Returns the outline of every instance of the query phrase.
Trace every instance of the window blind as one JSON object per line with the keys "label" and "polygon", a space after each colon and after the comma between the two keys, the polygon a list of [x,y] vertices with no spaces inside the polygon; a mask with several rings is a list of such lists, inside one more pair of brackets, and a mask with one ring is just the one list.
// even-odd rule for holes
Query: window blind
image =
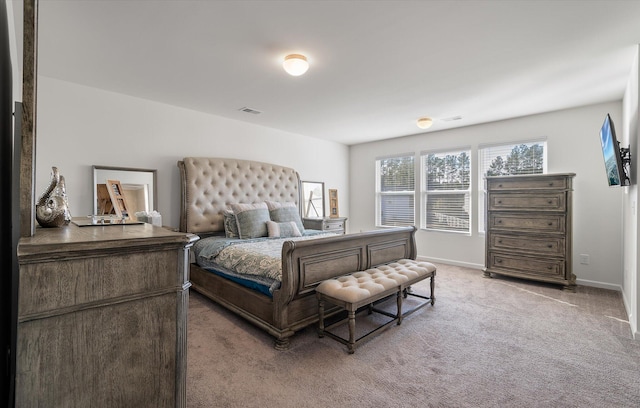
{"label": "window blind", "polygon": [[479,149],[480,160],[480,171],[481,177],[490,176],[528,174],[539,174],[545,172],[546,141],[534,141],[529,143],[508,144],[483,147]]}
{"label": "window blind", "polygon": [[377,160],[377,220],[376,224],[379,226],[409,226],[414,225],[415,209],[415,176],[414,155],[406,156],[396,157],[381,159]]}
{"label": "window blind", "polygon": [[422,228],[436,230],[462,232],[470,233],[470,149],[445,152],[427,152],[421,156],[422,180]]}
{"label": "window blind", "polygon": [[545,140],[532,141],[489,146],[484,146],[479,149],[479,183],[480,189],[478,205],[478,214],[480,215],[478,225],[479,232],[485,232],[485,203],[484,180],[484,176],[495,176],[529,174],[543,174],[547,172],[547,149]]}

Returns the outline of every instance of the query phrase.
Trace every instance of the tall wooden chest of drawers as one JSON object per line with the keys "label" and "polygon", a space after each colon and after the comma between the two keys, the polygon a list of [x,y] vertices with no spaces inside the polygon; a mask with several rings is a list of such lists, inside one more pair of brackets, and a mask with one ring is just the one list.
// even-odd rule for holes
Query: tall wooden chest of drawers
{"label": "tall wooden chest of drawers", "polygon": [[490,277],[491,273],[552,283],[563,284],[563,289],[574,291],[576,278],[572,271],[572,182],[575,174],[545,174],[543,175],[528,175],[487,177],[485,181],[486,201],[486,254],[484,276]]}

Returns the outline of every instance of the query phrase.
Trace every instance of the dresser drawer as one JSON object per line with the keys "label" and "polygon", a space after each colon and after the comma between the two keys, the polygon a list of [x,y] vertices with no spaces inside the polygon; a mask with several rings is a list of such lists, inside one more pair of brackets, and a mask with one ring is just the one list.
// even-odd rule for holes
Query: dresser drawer
{"label": "dresser drawer", "polygon": [[336,233],[340,233],[344,234],[346,227],[346,220],[348,219],[343,217],[339,218],[303,218],[303,224],[305,228],[319,230]]}
{"label": "dresser drawer", "polygon": [[536,237],[526,236],[488,233],[489,251],[495,250],[520,251],[552,256],[564,256],[565,252],[565,236]]}
{"label": "dresser drawer", "polygon": [[489,198],[489,210],[502,210],[507,211],[511,210],[524,211],[557,211],[564,212],[566,209],[566,196],[564,192],[545,193],[540,194],[506,193],[493,193]]}
{"label": "dresser drawer", "polygon": [[343,230],[344,228],[344,222],[340,221],[341,222],[326,222],[324,226],[324,230],[331,231],[339,230]]}
{"label": "dresser drawer", "polygon": [[97,251],[97,256],[87,256],[60,261],[52,256],[51,260],[24,264],[20,266],[19,316],[22,317],[33,314],[50,312],[54,310],[77,308],[84,308],[101,301],[108,302],[114,299],[140,296],[145,293],[154,292],[175,286],[179,258],[174,251],[159,250],[155,252],[145,252],[106,256]]}
{"label": "dresser drawer", "polygon": [[564,259],[560,259],[529,257],[519,255],[490,252],[488,258],[488,270],[493,272],[493,268],[497,274],[501,271],[509,272],[513,274],[518,274],[548,278],[563,280],[565,279],[565,266],[566,264]]}
{"label": "dresser drawer", "polygon": [[546,189],[555,189],[562,190],[570,188],[570,184],[571,179],[563,176],[559,176],[555,177],[551,176],[514,176],[516,177],[502,178],[498,178],[494,179],[490,178],[487,179],[487,190],[495,191],[506,190],[523,190]]}
{"label": "dresser drawer", "polygon": [[512,213],[490,213],[488,223],[489,228],[497,230],[508,230],[530,232],[564,233],[566,229],[566,218],[565,214],[534,214],[528,213],[524,214]]}

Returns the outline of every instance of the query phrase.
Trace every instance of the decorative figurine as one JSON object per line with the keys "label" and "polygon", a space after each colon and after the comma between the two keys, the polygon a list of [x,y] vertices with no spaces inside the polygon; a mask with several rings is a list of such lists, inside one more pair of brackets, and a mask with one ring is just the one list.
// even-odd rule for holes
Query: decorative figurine
{"label": "decorative figurine", "polygon": [[36,221],[43,227],[59,227],[64,225],[68,225],[71,220],[71,215],[69,209],[64,177],[60,175],[57,167],[52,167],[51,183],[36,203]]}

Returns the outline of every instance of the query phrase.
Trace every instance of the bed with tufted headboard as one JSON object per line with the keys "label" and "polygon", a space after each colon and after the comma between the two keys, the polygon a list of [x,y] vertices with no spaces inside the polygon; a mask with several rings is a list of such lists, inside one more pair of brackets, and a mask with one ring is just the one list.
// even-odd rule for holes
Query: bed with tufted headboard
{"label": "bed with tufted headboard", "polygon": [[[190,267],[190,278],[193,289],[219,304],[238,314],[275,337],[277,349],[287,349],[290,338],[296,331],[318,321],[317,301],[314,295],[316,286],[326,279],[404,258],[416,259],[415,227],[398,228],[343,235],[326,235],[304,229],[300,219],[300,181],[298,173],[293,169],[277,165],[252,161],[220,158],[187,157],[178,162],[181,178],[181,200],[180,231],[198,234],[202,239],[197,243],[200,253]],[[254,241],[261,245],[278,245],[277,270],[263,275],[256,270],[232,271],[220,261],[225,249],[254,245]],[[263,218],[265,204],[269,215]],[[265,265],[270,262],[255,262],[254,265]]]}

